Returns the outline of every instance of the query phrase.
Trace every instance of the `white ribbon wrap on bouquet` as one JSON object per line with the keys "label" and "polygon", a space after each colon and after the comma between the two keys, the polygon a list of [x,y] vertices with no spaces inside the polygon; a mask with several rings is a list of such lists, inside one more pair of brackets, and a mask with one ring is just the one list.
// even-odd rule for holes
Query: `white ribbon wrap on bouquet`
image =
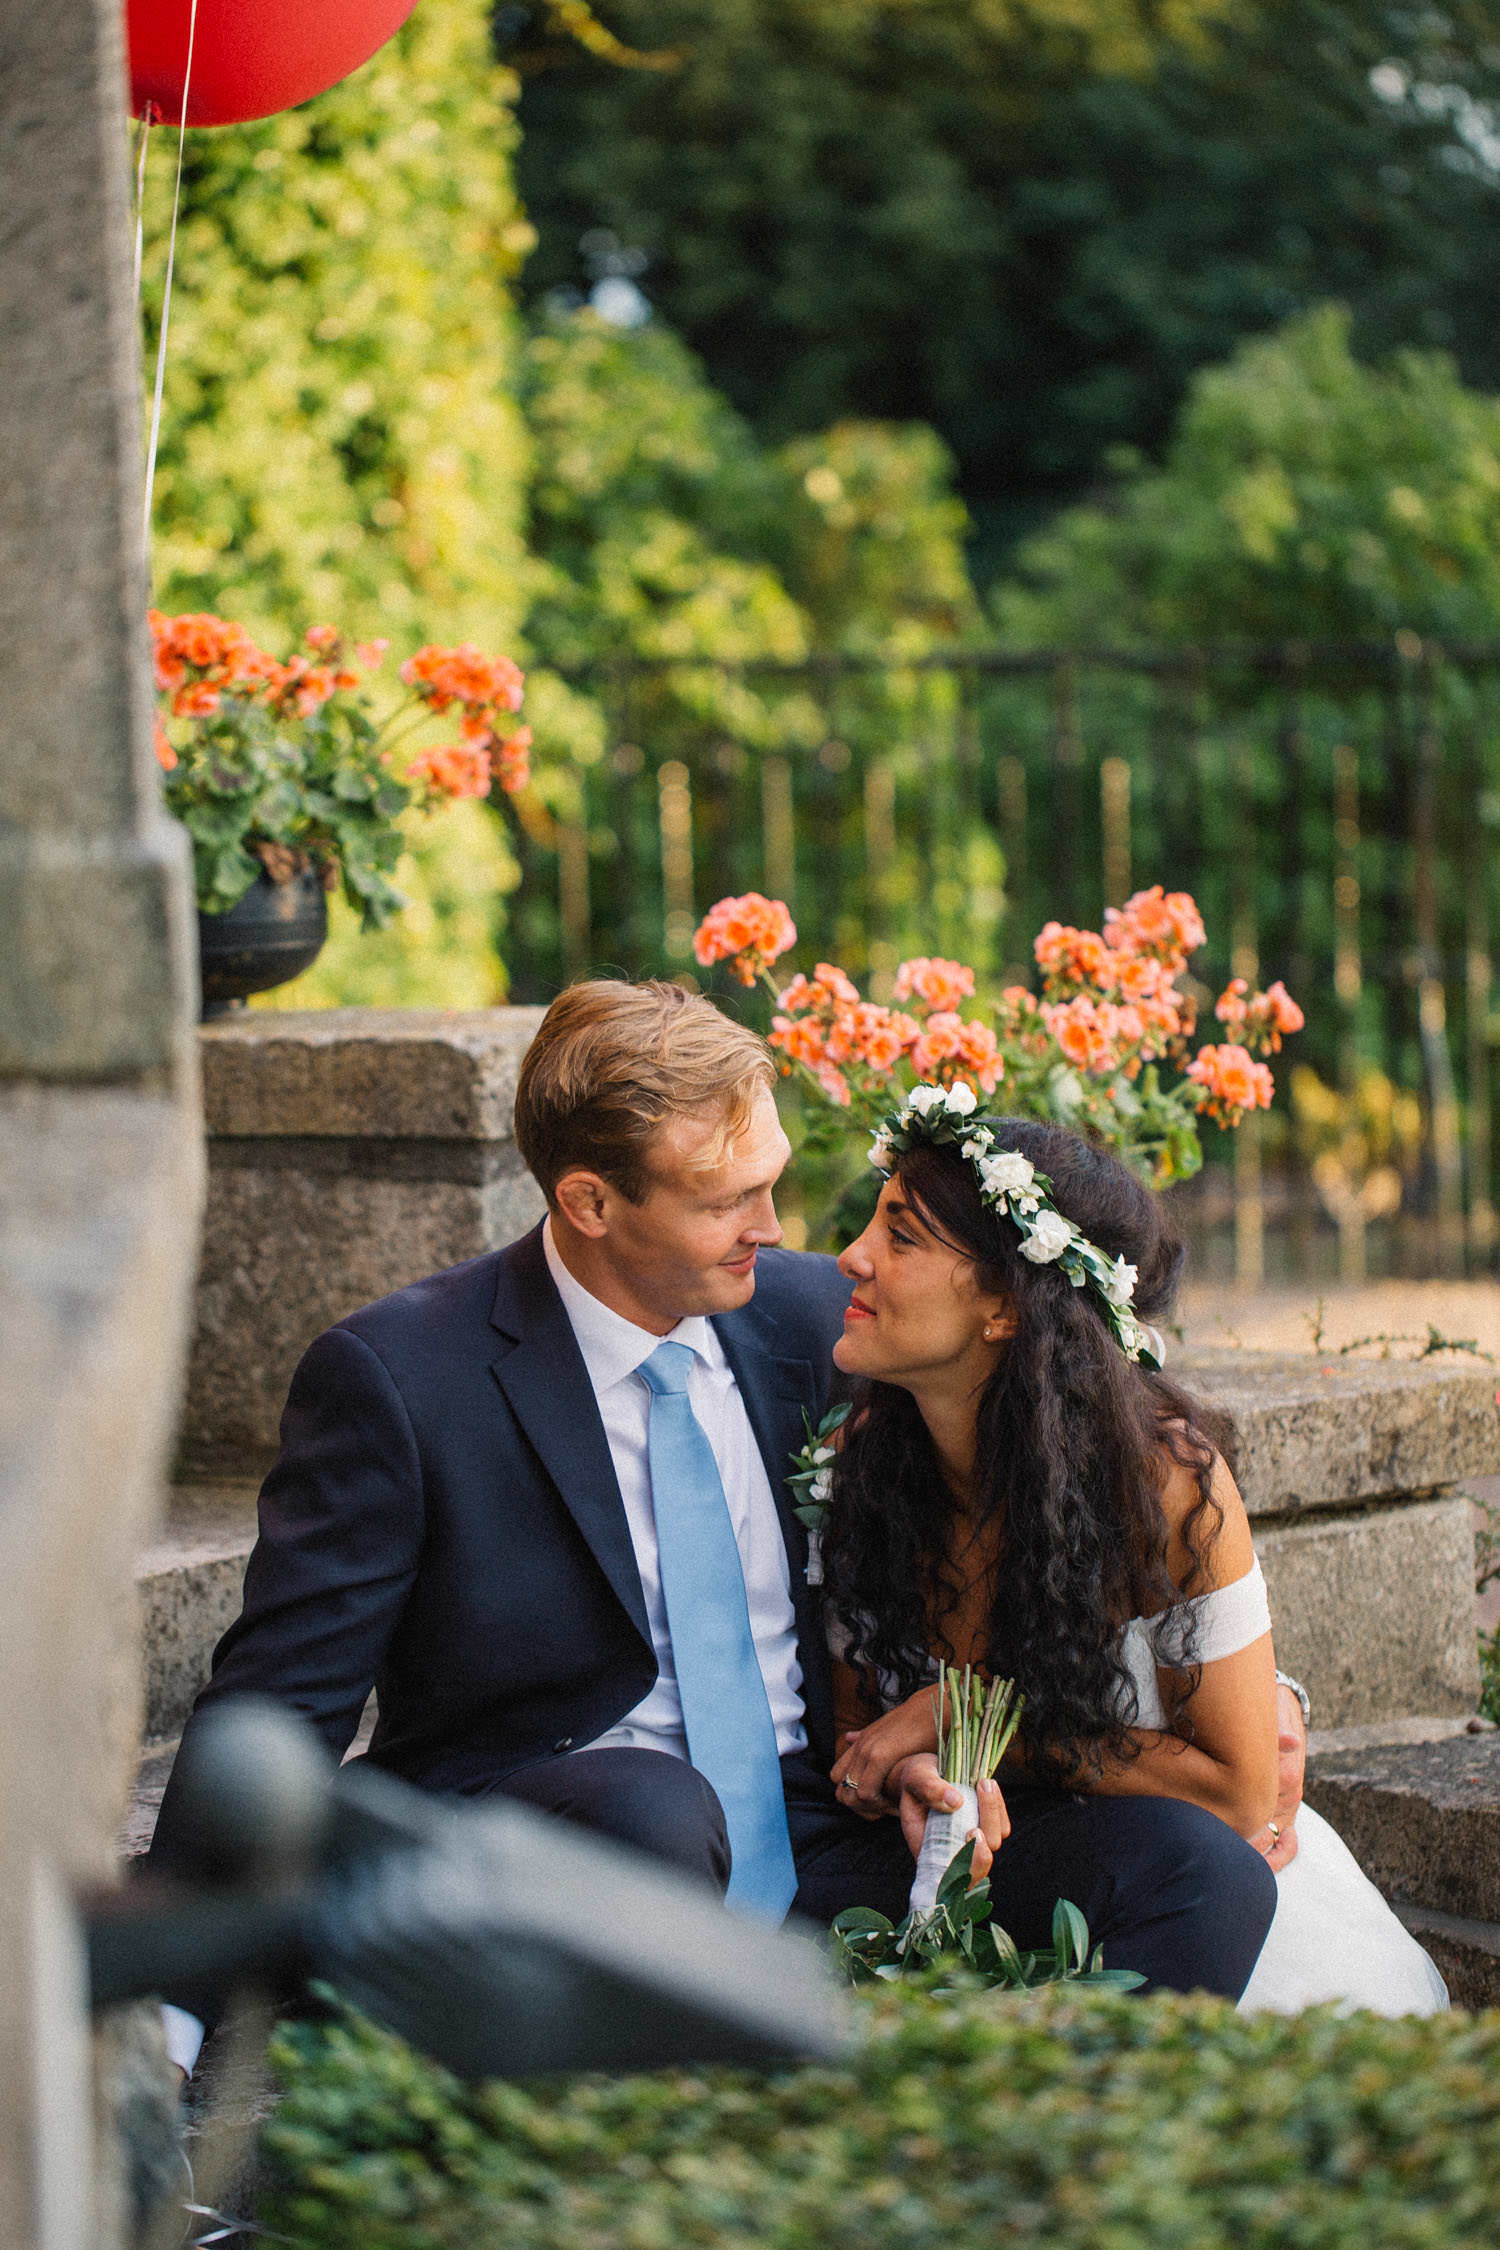
{"label": "white ribbon wrap on bouquet", "polygon": [[935,1904],[939,1886],[951,1863],[963,1849],[971,1832],[979,1825],[978,1797],[975,1789],[966,1787],[961,1790],[964,1802],[961,1808],[950,1810],[932,1808],[927,1815],[922,1846],[917,1861],[909,1902],[911,1910],[927,1910]]}

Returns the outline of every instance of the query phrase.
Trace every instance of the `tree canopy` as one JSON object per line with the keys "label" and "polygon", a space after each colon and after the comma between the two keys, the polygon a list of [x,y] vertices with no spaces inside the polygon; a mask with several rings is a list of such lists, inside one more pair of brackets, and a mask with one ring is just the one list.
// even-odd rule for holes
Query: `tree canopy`
{"label": "tree canopy", "polygon": [[1099,0],[607,0],[600,13],[635,49],[680,51],[676,69],[618,69],[551,38],[541,9],[500,8],[498,35],[523,66],[521,189],[542,242],[525,275],[527,290],[584,289],[619,256],[645,260],[639,282],[756,427],[777,440],[853,415],[933,422],[956,455],[966,499],[997,541],[1089,482],[1115,443],[1160,448],[1192,374],[1253,334],[1335,296],[1349,304],[1361,354],[1415,342],[1451,348],[1468,380],[1500,387],[1500,348],[1488,310],[1498,283],[1500,27],[1498,0],[1456,0],[1441,13],[1399,0],[1236,0],[1172,7]]}
{"label": "tree canopy", "polygon": [[1227,366],[1197,375],[1163,463],[1129,466],[1112,501],[1068,510],[1018,551],[1016,577],[997,590],[996,607],[1008,636],[1023,646],[1043,642],[1385,639],[1396,629],[1461,640],[1500,636],[1500,399],[1466,389],[1446,354],[1405,350],[1372,367],[1352,357],[1348,313],[1331,306],[1295,321],[1274,337],[1246,342]]}

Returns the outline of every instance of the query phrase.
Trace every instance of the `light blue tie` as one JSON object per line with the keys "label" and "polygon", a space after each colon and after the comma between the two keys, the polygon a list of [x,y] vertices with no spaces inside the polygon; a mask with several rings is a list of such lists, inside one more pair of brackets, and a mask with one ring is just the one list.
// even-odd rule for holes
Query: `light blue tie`
{"label": "light blue tie", "polygon": [[751,1630],[743,1568],[715,1456],[690,1404],[687,1388],[694,1353],[689,1345],[665,1341],[638,1370],[650,1389],[648,1453],[662,1586],[690,1759],[715,1789],[724,1811],[733,1861],[727,1899],[739,1909],[780,1922],[797,1891],[774,1727]]}

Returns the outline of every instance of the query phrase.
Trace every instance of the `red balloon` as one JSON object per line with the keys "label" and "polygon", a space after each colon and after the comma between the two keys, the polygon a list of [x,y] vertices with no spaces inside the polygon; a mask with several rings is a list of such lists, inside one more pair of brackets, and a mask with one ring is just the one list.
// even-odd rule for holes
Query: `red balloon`
{"label": "red balloon", "polygon": [[[356,70],[392,36],[411,12],[416,0],[199,0],[185,122],[190,126],[213,126],[256,119],[303,103]],[[132,112],[139,116],[150,103],[161,117],[175,124],[181,121],[192,0],[125,0]]]}

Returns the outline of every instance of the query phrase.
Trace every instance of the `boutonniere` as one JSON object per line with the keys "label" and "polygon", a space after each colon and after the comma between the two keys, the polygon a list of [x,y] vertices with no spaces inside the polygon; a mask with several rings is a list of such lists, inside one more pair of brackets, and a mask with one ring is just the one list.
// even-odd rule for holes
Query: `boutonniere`
{"label": "boutonniere", "polygon": [[802,1414],[807,1437],[803,1447],[791,1455],[792,1469],[787,1481],[794,1495],[794,1514],[810,1533],[806,1578],[809,1586],[822,1583],[821,1545],[830,1507],[832,1466],[837,1453],[833,1439],[850,1414],[852,1402],[845,1401],[829,1410],[815,1427],[805,1407]]}

